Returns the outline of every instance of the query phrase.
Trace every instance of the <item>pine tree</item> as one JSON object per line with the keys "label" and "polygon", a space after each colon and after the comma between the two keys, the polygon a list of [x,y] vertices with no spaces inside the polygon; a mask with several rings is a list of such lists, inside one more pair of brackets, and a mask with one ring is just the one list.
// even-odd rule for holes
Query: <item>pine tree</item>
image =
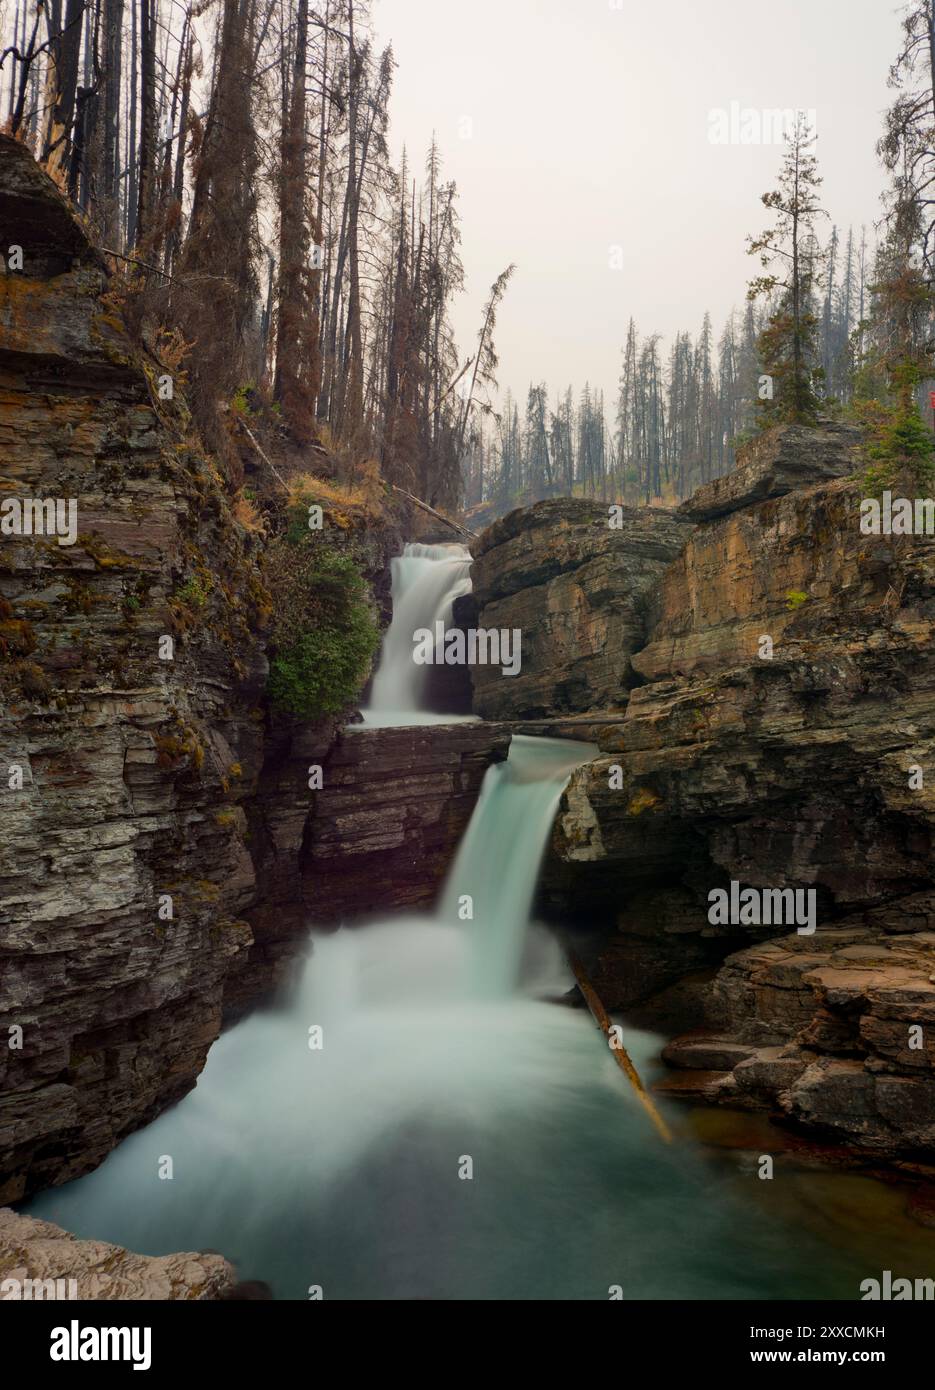
{"label": "pine tree", "polygon": [[[511,263],[497,278],[491,287],[484,309],[482,325],[478,338],[478,347],[473,366],[473,370],[461,420],[458,439],[458,455],[462,454],[468,422],[477,400],[478,392],[486,392],[496,389],[496,371],[499,364],[493,338],[498,309],[516,267]],[[489,402],[482,399],[481,408],[490,410]]]}
{"label": "pine tree", "polygon": [[787,150],[776,189],[763,195],[763,205],[775,214],[774,225],[756,238],[748,238],[748,254],[759,256],[762,267],[770,272],[751,281],[749,297],[777,296],[778,302],[757,342],[763,372],[772,379],[772,397],[761,400],[758,415],[762,426],[781,422],[814,423],[820,404],[815,382],[820,382],[814,294],[821,260],[814,234],[815,219],[823,214],[817,197],[821,181],[813,152],[814,137],[803,114],[798,112],[794,128],[787,138]]}

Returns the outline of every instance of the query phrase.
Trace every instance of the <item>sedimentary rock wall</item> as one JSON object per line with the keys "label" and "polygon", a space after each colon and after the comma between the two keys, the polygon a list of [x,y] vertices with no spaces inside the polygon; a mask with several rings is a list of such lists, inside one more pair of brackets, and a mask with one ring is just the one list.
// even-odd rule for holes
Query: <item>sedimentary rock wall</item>
{"label": "sedimentary rock wall", "polygon": [[469,820],[488,766],[508,756],[510,728],[488,724],[463,724],[380,729],[361,726],[343,731],[324,767],[325,782],[302,856],[302,883],[309,914],[314,921],[332,922],[373,912],[426,907],[432,904]]}
{"label": "sedimentary rock wall", "polygon": [[623,707],[634,678],[629,657],[645,643],[645,597],[690,535],[691,525],[673,513],[655,509],[622,509],[619,528],[610,529],[608,507],[581,499],[560,498],[544,501],[529,509],[516,511],[491,526],[473,547],[475,558],[472,574],[478,626],[522,632],[522,670],[506,679],[497,667],[473,667],[474,710],[487,719],[538,718],[557,713]]}
{"label": "sedimentary rock wall", "polygon": [[[702,520],[651,596],[648,639],[631,661],[639,678],[623,714],[591,728],[605,756],[575,774],[560,813],[543,892],[546,907],[612,928],[594,972],[606,1001],[676,1027],[708,1024],[723,1049],[716,1072],[721,1099],[772,1106],[803,1122],[889,1152],[935,1146],[935,880],[933,874],[935,711],[935,541],[927,537],[873,537],[860,534],[853,432],[833,430],[769,436],[736,475],[705,488],[685,509]],[[819,931],[763,945],[789,928],[710,922],[708,893],[733,881],[747,886],[814,890]],[[731,1070],[724,1040],[784,1049],[781,1062],[770,1056]],[[803,487],[811,469],[820,478],[838,478]]]}
{"label": "sedimentary rock wall", "polygon": [[157,364],[136,357],[108,294],[107,274],[62,199],[20,145],[1,137],[0,245],[21,244],[24,267],[0,277],[0,498],[60,499],[78,507],[73,545],[6,526],[0,540],[0,816],[0,1197],[8,1198],[92,1167],[127,1132],[191,1086],[220,1025],[223,985],[231,961],[251,940],[241,913],[254,895],[254,870],[244,839],[243,797],[262,761],[263,717],[258,705],[266,668],[259,633],[267,601],[247,536],[234,524],[210,466],[189,435],[181,406],[159,408],[154,383]]}
{"label": "sedimentary rock wall", "polygon": [[[310,768],[327,765],[337,721],[309,725],[272,717],[265,696],[265,628],[273,601],[262,580],[263,539],[236,524],[221,480],[195,435],[181,393],[160,391],[166,367],[130,340],[105,266],[57,190],[18,143],[0,135],[0,247],[21,246],[22,268],[0,270],[0,499],[58,501],[75,523],[73,535],[27,533],[6,508],[0,533],[0,1202],[93,1169],[125,1135],[192,1088],[222,1023],[277,986],[315,917],[330,918],[341,847],[390,882],[395,823],[398,878],[414,866],[427,884],[456,843],[488,758],[502,755],[503,738],[471,739],[428,765],[440,778],[441,794],[414,774],[385,813],[383,850],[371,858],[373,830],[360,859],[347,826],[335,836],[309,830],[330,788],[310,786]],[[354,541],[378,601],[386,607],[389,555],[400,542],[391,522]],[[338,757],[334,791],[348,787]]]}
{"label": "sedimentary rock wall", "polygon": [[[896,542],[859,535],[859,486],[843,481],[800,491],[700,527],[660,585],[659,616],[645,648],[632,661],[649,682],[633,690],[625,717],[602,736],[608,759],[578,774],[576,790],[590,789],[603,851],[625,862],[634,886],[657,874],[659,864],[677,864],[693,842],[730,879],[816,887],[840,915],[853,904],[875,904],[930,884],[931,788],[909,788],[909,767],[927,762],[935,735],[931,638],[934,543],[924,536]],[[568,862],[592,853],[591,846],[568,840]],[[609,766],[620,766],[620,790],[609,787]],[[758,655],[763,637],[772,639],[772,657]]]}

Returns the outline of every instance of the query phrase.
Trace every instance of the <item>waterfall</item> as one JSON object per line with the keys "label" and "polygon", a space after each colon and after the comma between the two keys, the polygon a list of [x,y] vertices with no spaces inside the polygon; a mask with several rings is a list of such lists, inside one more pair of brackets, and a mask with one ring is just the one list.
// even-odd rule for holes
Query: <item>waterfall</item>
{"label": "waterfall", "polygon": [[[686,1143],[662,1148],[587,1014],[541,1001],[572,983],[554,941],[527,921],[557,801],[571,770],[597,752],[589,745],[514,736],[507,763],[491,768],[436,912],[317,936],[295,990],[278,1008],[255,1013],[215,1042],[195,1091],[122,1144],[92,1174],[29,1202],[26,1209],[75,1233],[153,1255],[196,1249],[221,1250],[245,1278],[268,1281],[276,1297],[294,1299],[591,1299],[603,1301],[619,1285],[627,1298],[740,1298],[789,1296],[791,1263],[816,1268],[808,1242],[736,1211]],[[659,1040],[628,1030],[625,1045],[646,1075]]]}
{"label": "waterfall", "polygon": [[476,808],[460,846],[442,896],[441,919],[457,922],[461,903],[468,899],[473,922],[471,936],[474,988],[482,995],[506,995],[514,989],[541,862],[561,795],[573,770],[599,753],[596,747],[572,741],[513,735],[507,761],[488,768]]}
{"label": "waterfall", "polygon": [[402,555],[391,562],[393,615],[384,639],[368,708],[362,711],[365,724],[376,726],[392,726],[455,721],[459,716],[430,714],[425,708],[425,689],[430,667],[417,665],[413,659],[413,635],[420,627],[434,632],[435,621],[451,622],[454,599],[471,592],[471,555],[466,547],[456,544],[431,545],[407,544]]}

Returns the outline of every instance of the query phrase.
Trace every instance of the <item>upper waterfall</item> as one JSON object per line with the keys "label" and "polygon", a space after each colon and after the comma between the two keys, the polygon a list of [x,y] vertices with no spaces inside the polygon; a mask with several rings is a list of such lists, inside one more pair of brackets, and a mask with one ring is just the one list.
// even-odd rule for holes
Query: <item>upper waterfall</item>
{"label": "upper waterfall", "polygon": [[455,599],[471,592],[471,555],[467,548],[459,544],[406,544],[402,556],[392,559],[392,620],[384,638],[369,704],[362,712],[365,724],[376,726],[390,726],[450,722],[464,716],[434,713],[426,708],[426,687],[430,667],[417,665],[413,658],[413,634],[420,629],[434,630],[435,621],[449,624]]}

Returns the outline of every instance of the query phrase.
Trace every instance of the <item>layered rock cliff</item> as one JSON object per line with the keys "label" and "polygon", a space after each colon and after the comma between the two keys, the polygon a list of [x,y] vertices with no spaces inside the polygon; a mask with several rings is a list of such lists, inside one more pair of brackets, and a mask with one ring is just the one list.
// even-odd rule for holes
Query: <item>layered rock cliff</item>
{"label": "layered rock cliff", "polygon": [[21,244],[24,267],[0,277],[0,428],[3,498],[64,501],[77,507],[75,544],[59,544],[57,536],[5,532],[0,540],[0,649],[3,653],[0,764],[3,829],[0,855],[0,1198],[10,1198],[92,1167],[127,1132],[191,1086],[219,1029],[224,981],[232,959],[251,942],[242,914],[255,889],[239,801],[262,761],[262,712],[257,708],[266,668],[259,639],[268,603],[248,537],[233,521],[217,478],[188,431],[183,409],[157,402],[154,364],[135,353],[110,296],[106,271],[60,195],[17,143],[3,137],[0,245]]}
{"label": "layered rock cliff", "polygon": [[470,818],[487,767],[506,758],[511,735],[505,726],[468,723],[383,729],[360,726],[344,731],[331,752],[323,771],[325,782],[302,854],[302,876],[310,918],[318,922],[339,922],[372,913],[425,908],[433,903]]}
{"label": "layered rock cliff", "polygon": [[[649,598],[646,642],[629,657],[638,679],[620,718],[578,723],[605,755],[574,775],[559,816],[542,897],[549,910],[609,929],[594,971],[605,1002],[663,1027],[703,1030],[666,1054],[695,1075],[672,1086],[734,1103],[764,1106],[841,1139],[889,1154],[935,1149],[935,883],[932,860],[935,727],[935,539],[862,536],[859,525],[858,436],[848,429],[780,431],[764,438],[732,477],[702,490],[684,510],[698,525]],[[788,935],[788,928],[709,922],[709,892],[733,881],[749,887],[814,889],[819,928],[813,936]],[[563,710],[567,677],[560,668],[553,684],[552,714]],[[546,544],[532,518],[527,548]]]}
{"label": "layered rock cliff", "polygon": [[[330,779],[318,790],[310,770],[327,766],[340,721],[309,723],[273,715],[266,700],[266,629],[274,601],[264,580],[264,537],[236,520],[226,487],[193,430],[181,390],[165,391],[171,371],[127,333],[115,284],[64,199],[19,143],[0,135],[0,247],[22,247],[22,268],[0,272],[0,498],[77,507],[74,536],[28,533],[4,510],[0,558],[0,1203],[89,1171],[127,1134],[192,1088],[225,1017],[235,1018],[281,980],[315,917],[330,918],[344,851],[350,866],[375,863],[355,842],[361,817],[311,833]],[[409,880],[416,859],[428,882],[455,845],[488,758],[502,755],[503,738],[494,734],[434,758],[441,791],[404,782],[383,800],[382,882]],[[389,557],[400,543],[393,520],[353,537],[355,554],[386,617]],[[334,795],[347,797],[350,773],[337,755]],[[361,773],[360,802],[369,794]]]}
{"label": "layered rock cliff", "polygon": [[489,528],[473,546],[472,582],[477,625],[486,629],[518,630],[522,635],[522,666],[518,674],[504,679],[496,665],[473,667],[474,711],[488,719],[525,719],[611,706],[621,708],[635,679],[630,656],[645,643],[646,600],[652,587],[683,546],[691,526],[673,513],[660,510],[623,508],[612,517],[608,507],[584,499],[558,498],[512,513]]}

